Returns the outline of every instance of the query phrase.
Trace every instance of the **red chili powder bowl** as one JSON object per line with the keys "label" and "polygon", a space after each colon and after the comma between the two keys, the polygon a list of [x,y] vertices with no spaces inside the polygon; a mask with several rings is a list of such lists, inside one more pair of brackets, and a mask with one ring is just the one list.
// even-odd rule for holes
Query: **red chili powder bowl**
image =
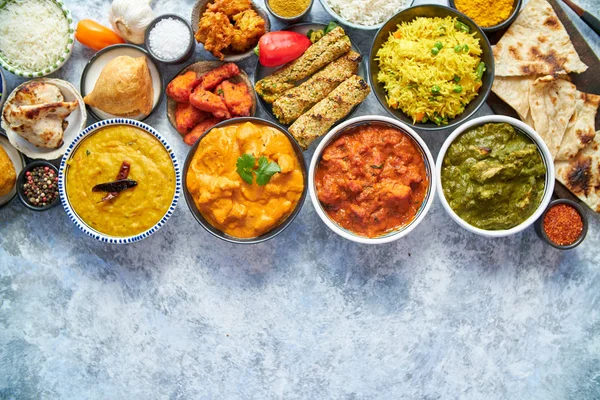
{"label": "red chili powder bowl", "polygon": [[560,249],[569,249],[574,247],[582,242],[587,232],[587,220],[583,211],[580,205],[569,200],[563,199],[552,201],[540,219],[537,229],[540,236],[553,246]]}

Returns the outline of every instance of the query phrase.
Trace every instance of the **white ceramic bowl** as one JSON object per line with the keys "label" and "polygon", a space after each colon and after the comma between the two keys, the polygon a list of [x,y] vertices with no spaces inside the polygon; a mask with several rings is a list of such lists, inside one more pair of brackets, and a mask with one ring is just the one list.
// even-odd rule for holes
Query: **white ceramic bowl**
{"label": "white ceramic bowl", "polygon": [[[491,115],[473,119],[462,125],[453,132],[445,141],[438,155],[436,166],[436,178],[440,201],[446,211],[457,224],[469,231],[485,237],[504,237],[516,234],[524,230],[535,222],[541,215],[547,207],[551,199],[554,188],[555,180],[555,171],[552,156],[547,146],[539,134],[526,124],[516,119],[510,117],[495,115]],[[540,204],[534,213],[528,218],[520,224],[510,229],[502,230],[486,230],[475,227],[468,223],[458,216],[450,206],[444,195],[441,179],[442,164],[447,151],[449,147],[458,136],[470,129],[488,123],[507,123],[517,128],[531,139],[537,146],[539,150],[546,167],[546,173],[545,190]]]}
{"label": "white ceramic bowl", "polygon": [[28,70],[20,68],[14,65],[8,60],[4,59],[0,54],[0,66],[13,74],[23,77],[28,78],[42,77],[54,72],[62,67],[66,61],[70,58],[73,49],[75,37],[75,24],[71,12],[61,0],[51,0],[56,6],[60,8],[68,24],[68,37],[66,46],[62,50],[57,61],[53,64],[45,67],[40,70]]}
{"label": "white ceramic bowl", "polygon": [[[436,186],[436,179],[434,160],[425,142],[414,130],[404,123],[389,117],[374,115],[368,115],[350,119],[332,129],[321,141],[317,147],[312,158],[309,170],[308,187],[312,203],[322,221],[333,231],[346,239],[363,244],[378,244],[389,243],[407,235],[424,219],[433,202]],[[358,235],[340,226],[330,218],[324,210],[317,196],[314,177],[324,149],[347,130],[356,126],[363,125],[370,123],[380,123],[399,129],[413,140],[422,153],[429,181],[428,191],[422,204],[415,218],[408,224],[398,229],[379,237],[371,238]]]}
{"label": "white ceramic bowl", "polygon": [[[163,137],[158,132],[148,125],[136,120],[117,118],[97,122],[91,125],[81,132],[69,145],[62,159],[59,167],[58,184],[59,193],[61,202],[67,214],[73,223],[86,234],[96,239],[106,243],[117,244],[126,244],[136,242],[145,239],[154,233],[164,225],[170,217],[175,209],[179,200],[182,188],[181,171],[177,158],[173,149]],[[104,234],[92,228],[78,216],[70,204],[66,191],[66,178],[68,165],[67,163],[83,140],[101,129],[113,125],[127,125],[136,127],[141,129],[152,135],[159,140],[170,156],[175,173],[176,178],[174,195],[169,208],[163,217],[153,226],[149,229],[139,234],[125,237],[115,237]]]}
{"label": "white ceramic bowl", "polygon": [[322,6],[326,11],[332,18],[332,19],[340,22],[344,25],[357,29],[362,30],[378,30],[386,23],[388,19],[392,17],[399,12],[407,8],[411,7],[415,0],[407,0],[405,5],[400,9],[396,11],[390,15],[386,17],[384,21],[378,24],[369,26],[365,25],[361,25],[356,23],[353,23],[343,18],[336,12],[333,9],[329,4],[327,0],[319,0]]}

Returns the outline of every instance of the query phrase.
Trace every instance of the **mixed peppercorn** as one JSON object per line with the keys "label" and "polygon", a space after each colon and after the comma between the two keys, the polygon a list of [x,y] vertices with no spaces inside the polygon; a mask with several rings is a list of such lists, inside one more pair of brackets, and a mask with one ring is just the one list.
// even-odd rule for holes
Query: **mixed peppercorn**
{"label": "mixed peppercorn", "polygon": [[43,207],[52,203],[58,199],[58,177],[56,173],[52,168],[45,166],[37,166],[26,172],[26,179],[23,185],[23,192],[28,203],[36,207]]}

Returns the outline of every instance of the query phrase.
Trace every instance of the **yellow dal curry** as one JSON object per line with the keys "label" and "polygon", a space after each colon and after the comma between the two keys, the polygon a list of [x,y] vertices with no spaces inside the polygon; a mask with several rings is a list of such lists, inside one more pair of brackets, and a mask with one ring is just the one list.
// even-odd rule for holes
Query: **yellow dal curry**
{"label": "yellow dal curry", "polygon": [[[278,130],[268,126],[247,122],[214,129],[200,142],[189,167],[187,178],[187,186],[199,211],[210,224],[227,234],[239,238],[251,238],[259,236],[275,228],[292,213],[301,197],[304,187],[303,175],[301,165],[287,136]],[[236,171],[236,163],[239,156],[249,153],[257,158],[263,156],[278,163],[281,172],[275,174],[265,186],[260,186],[255,182],[251,185],[242,180]]]}
{"label": "yellow dal curry", "polygon": [[[104,128],[85,139],[80,145],[68,163],[66,186],[68,200],[78,216],[92,228],[106,235],[121,237],[136,235],[149,229],[157,223],[168,211],[174,195],[176,180],[174,168],[169,154],[155,137],[141,129],[126,125],[117,125]],[[115,181],[124,161],[131,163],[128,178],[137,181],[137,186],[120,192],[116,198],[102,202],[107,193],[91,191],[96,184]]]}

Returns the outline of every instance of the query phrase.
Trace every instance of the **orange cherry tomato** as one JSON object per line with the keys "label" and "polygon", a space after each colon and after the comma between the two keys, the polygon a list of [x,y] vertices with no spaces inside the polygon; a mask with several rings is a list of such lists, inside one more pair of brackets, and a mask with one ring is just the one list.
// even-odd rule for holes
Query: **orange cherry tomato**
{"label": "orange cherry tomato", "polygon": [[125,42],[120,36],[110,29],[92,20],[86,19],[78,21],[76,33],[75,35],[77,40],[84,45],[95,50],[100,50],[108,46]]}

